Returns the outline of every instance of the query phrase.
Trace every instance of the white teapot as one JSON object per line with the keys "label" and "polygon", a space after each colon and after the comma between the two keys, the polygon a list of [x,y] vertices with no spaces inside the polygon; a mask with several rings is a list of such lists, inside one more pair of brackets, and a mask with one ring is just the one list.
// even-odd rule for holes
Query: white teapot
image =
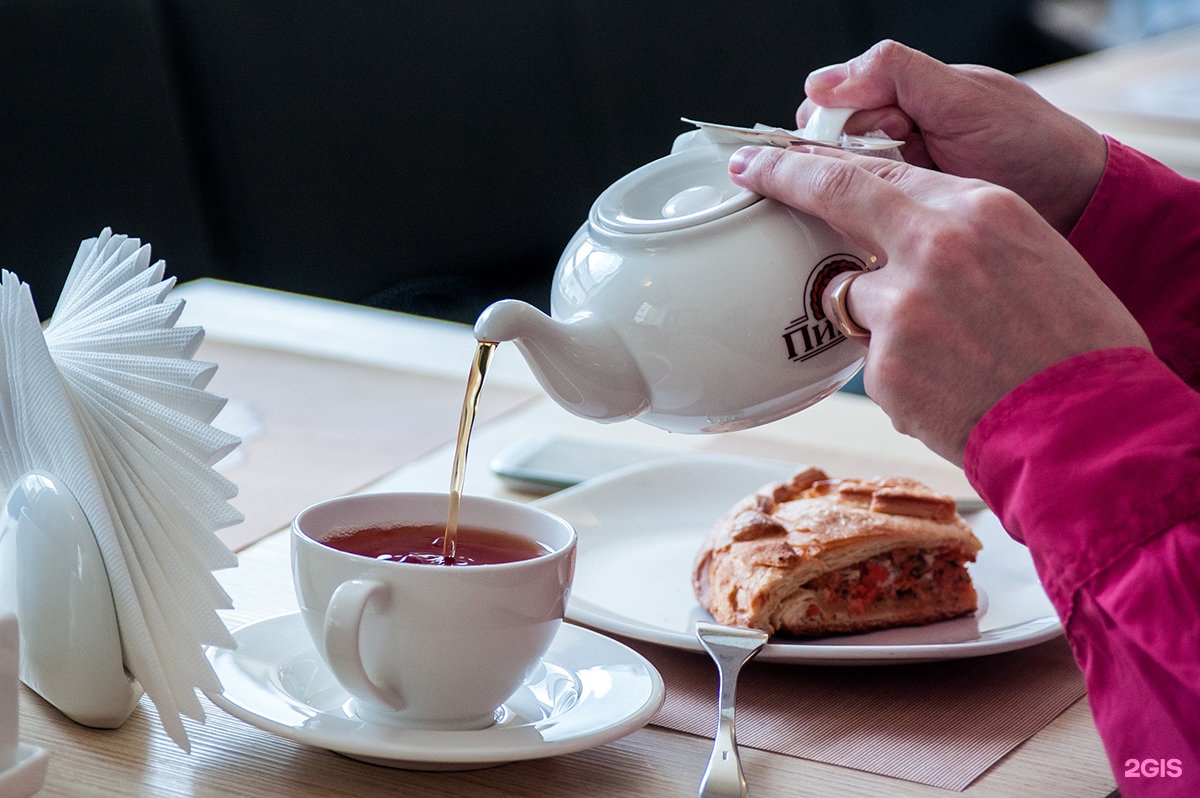
{"label": "white teapot", "polygon": [[[543,388],[563,407],[580,416],[604,422],[633,418],[672,432],[705,433],[743,429],[776,420],[808,407],[843,386],[860,368],[866,350],[840,333],[822,310],[823,288],[841,271],[873,269],[874,258],[821,221],[736,186],[728,176],[728,158],[740,145],[699,130],[679,136],[672,153],[623,176],[597,198],[586,222],[570,240],[557,266],[551,294],[551,316],[517,300],[502,300],[487,308],[475,323],[475,337],[482,341],[514,341]],[[803,133],[806,139],[836,140],[851,109],[821,109]]]}

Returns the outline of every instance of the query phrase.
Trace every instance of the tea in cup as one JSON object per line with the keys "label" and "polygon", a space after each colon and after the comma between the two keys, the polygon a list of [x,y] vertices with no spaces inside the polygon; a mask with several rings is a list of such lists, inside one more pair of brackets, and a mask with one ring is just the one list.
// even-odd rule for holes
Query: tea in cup
{"label": "tea in cup", "polygon": [[377,493],[334,498],[315,504],[296,515],[291,532],[293,578],[302,616],[316,648],[338,681],[355,700],[355,712],[366,721],[440,730],[482,729],[493,723],[496,710],[531,676],[560,628],[574,572],[576,537],[570,523],[542,509],[483,496],[462,496],[459,512],[454,562],[445,562],[440,537],[445,531],[449,497],[446,493]]}

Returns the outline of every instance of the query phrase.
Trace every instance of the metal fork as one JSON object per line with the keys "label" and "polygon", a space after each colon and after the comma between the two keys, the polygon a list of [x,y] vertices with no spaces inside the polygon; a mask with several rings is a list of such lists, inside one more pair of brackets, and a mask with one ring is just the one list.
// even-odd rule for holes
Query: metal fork
{"label": "metal fork", "polygon": [[768,634],[760,630],[730,627],[698,621],[696,629],[697,636],[716,664],[719,676],[718,722],[712,753],[700,785],[699,798],[747,798],[748,791],[737,748],[734,717],[736,683],[741,667],[757,653],[767,641]]}

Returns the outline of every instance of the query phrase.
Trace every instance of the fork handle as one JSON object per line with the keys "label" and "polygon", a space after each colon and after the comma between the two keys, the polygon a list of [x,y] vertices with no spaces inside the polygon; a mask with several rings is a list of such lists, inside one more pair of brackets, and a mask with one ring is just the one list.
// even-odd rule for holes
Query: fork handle
{"label": "fork handle", "polygon": [[737,748],[734,718],[734,684],[726,685],[722,678],[718,724],[713,749],[700,786],[699,798],[748,798],[748,791]]}

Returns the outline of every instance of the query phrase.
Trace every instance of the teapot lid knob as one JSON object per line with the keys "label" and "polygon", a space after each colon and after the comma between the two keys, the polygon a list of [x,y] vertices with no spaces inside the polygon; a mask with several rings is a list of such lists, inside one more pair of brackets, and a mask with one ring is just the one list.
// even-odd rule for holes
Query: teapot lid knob
{"label": "teapot lid knob", "polygon": [[721,189],[715,186],[704,185],[685,188],[670,198],[662,207],[661,214],[664,218],[676,218],[701,212],[718,205],[725,200],[725,196]]}

